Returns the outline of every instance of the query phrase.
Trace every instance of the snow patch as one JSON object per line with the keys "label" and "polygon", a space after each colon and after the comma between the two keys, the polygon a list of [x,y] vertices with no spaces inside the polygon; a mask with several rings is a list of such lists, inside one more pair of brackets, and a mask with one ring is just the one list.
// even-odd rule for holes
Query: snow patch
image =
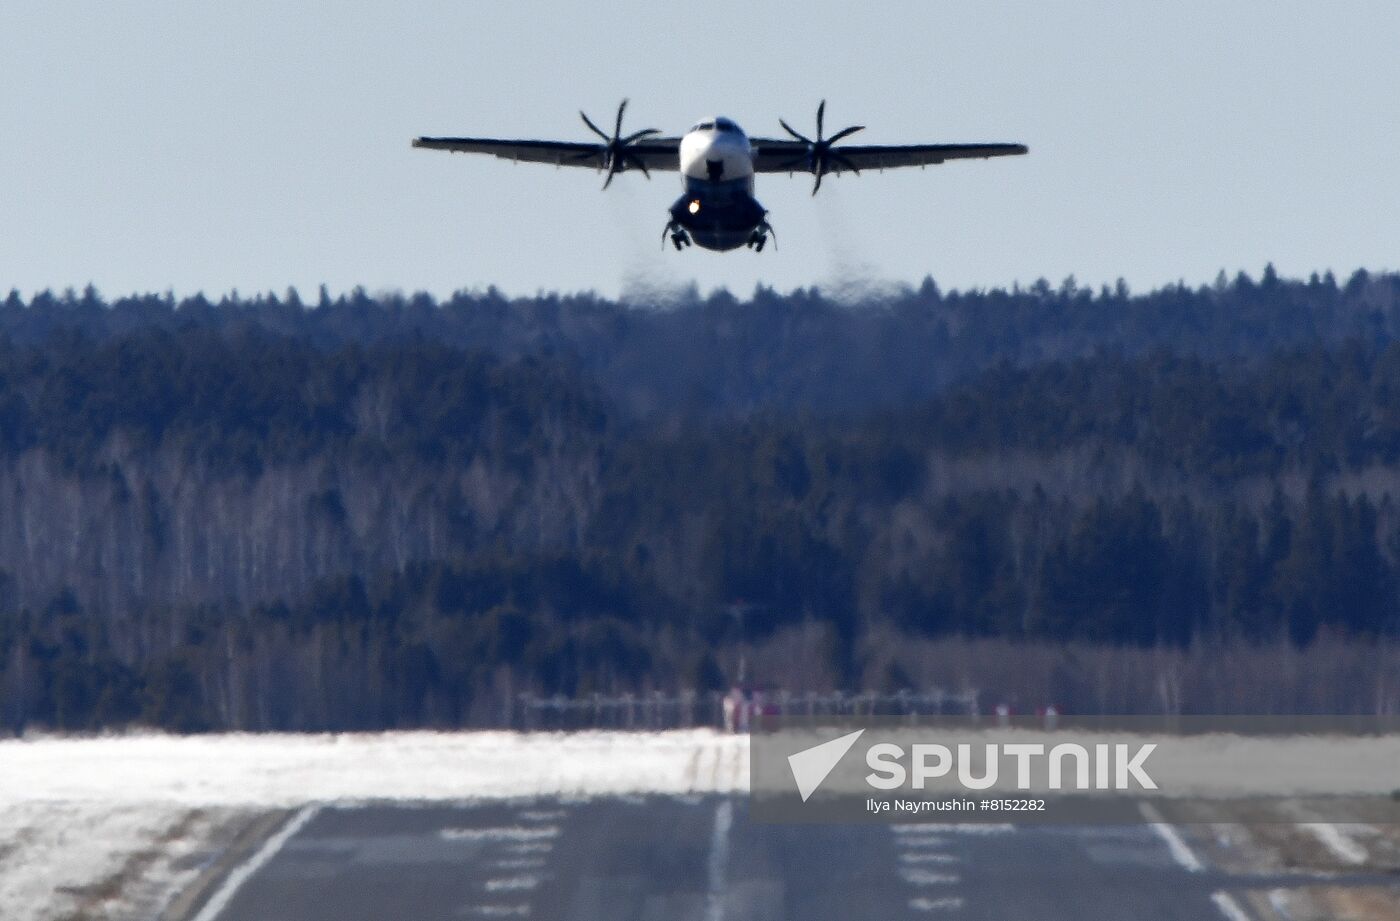
{"label": "snow patch", "polygon": [[748,738],[699,729],[656,733],[590,732],[577,733],[433,732],[328,735],[242,734],[181,737],[160,734],[75,739],[47,738],[0,741],[0,806],[38,800],[116,804],[152,802],[296,809],[308,802],[395,800],[450,801],[503,798],[667,795],[740,792],[748,790]]}
{"label": "snow patch", "polygon": [[0,806],[0,901],[6,921],[43,921],[79,917],[96,921],[154,917],[180,892],[194,880],[207,853],[208,841],[231,814],[214,810],[192,810],[178,805],[41,802],[20,802]]}

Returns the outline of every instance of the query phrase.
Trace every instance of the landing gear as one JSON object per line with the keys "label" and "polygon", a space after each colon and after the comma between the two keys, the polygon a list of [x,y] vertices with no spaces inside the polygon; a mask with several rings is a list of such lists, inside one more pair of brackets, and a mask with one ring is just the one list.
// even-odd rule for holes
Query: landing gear
{"label": "landing gear", "polygon": [[765,219],[755,228],[748,240],[746,245],[751,248],[756,252],[762,252],[768,240],[769,235],[772,235],[775,251],[777,247],[776,242],[776,234],[770,224]]}
{"label": "landing gear", "polygon": [[693,244],[686,230],[677,221],[671,220],[663,231],[663,251],[668,234],[671,243],[678,252],[685,247]]}

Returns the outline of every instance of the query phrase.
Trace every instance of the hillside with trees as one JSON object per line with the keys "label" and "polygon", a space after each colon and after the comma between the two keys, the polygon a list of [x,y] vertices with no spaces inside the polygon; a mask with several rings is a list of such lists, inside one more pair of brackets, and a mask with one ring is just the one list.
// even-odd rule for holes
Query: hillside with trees
{"label": "hillside with trees", "polygon": [[[489,725],[514,695],[716,690],[736,680],[741,655],[759,680],[792,690],[978,684],[994,694],[1051,695],[1070,709],[1376,709],[1400,702],[1400,275],[1281,280],[1271,269],[1198,288],[1177,285],[1143,295],[1077,286],[943,293],[934,283],[865,304],[833,304],[817,290],[686,299],[660,307],[580,297],[346,295],[104,300],[93,289],[0,303],[0,726],[81,729],[141,722],[184,730]],[[1225,663],[1253,674],[1232,683],[1219,675]]]}

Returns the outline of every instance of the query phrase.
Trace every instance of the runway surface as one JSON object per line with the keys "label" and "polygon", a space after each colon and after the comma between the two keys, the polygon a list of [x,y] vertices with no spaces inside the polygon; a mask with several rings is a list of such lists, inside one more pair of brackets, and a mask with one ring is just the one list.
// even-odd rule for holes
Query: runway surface
{"label": "runway surface", "polygon": [[781,826],[749,822],[743,797],[687,797],[468,806],[378,807],[321,810],[308,817],[243,883],[216,915],[218,921],[385,921],[480,918],[567,919],[574,921],[748,921],[918,918],[1165,921],[1230,918],[1220,899],[1244,881],[1184,866],[1160,833],[1145,825],[1087,828],[987,826]]}

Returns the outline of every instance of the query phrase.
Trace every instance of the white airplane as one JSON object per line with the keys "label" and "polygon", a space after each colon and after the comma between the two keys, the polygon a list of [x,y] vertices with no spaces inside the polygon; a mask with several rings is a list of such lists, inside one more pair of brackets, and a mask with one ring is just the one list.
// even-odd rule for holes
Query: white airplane
{"label": "white airplane", "polygon": [[853,125],[824,138],[824,99],[817,109],[817,133],[814,141],[779,120],[791,139],[749,138],[735,122],[722,116],[699,122],[681,137],[659,137],[658,129],[646,129],[622,136],[622,120],[628,100],[623,100],[617,111],[614,131],[610,137],[581,111],[583,122],[600,138],[602,143],[455,137],[418,137],[413,147],[492,155],[509,160],[589,167],[606,172],[605,190],[617,174],[636,168],[649,178],[651,170],[680,170],[685,192],[671,207],[665,233],[678,251],[691,243],[710,250],[725,251],[747,246],[761,252],[772,229],[766,219],[767,212],[754,196],[755,173],[809,173],[815,176],[814,196],[828,173],[938,164],[951,160],[1026,154],[1029,148],[1020,144],[847,145],[837,149],[835,143],[864,128]]}

